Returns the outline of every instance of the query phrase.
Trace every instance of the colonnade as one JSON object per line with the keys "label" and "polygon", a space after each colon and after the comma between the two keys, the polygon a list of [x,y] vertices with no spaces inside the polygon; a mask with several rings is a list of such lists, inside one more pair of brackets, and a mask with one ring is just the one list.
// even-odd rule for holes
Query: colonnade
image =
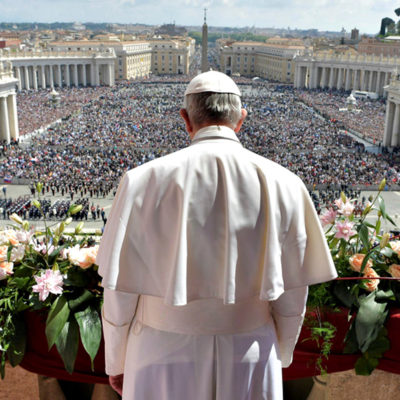
{"label": "colonnade", "polygon": [[300,56],[295,59],[295,73],[294,84],[296,88],[301,88],[305,87],[311,89],[321,88],[326,89],[359,90],[377,93],[380,97],[384,95],[384,87],[389,84],[392,71],[400,66],[400,62],[397,58],[369,57],[365,56],[361,57],[328,57]]}
{"label": "colonnade", "polygon": [[17,110],[16,95],[15,91],[16,79],[13,77],[11,64],[0,61],[0,141],[3,142],[10,143],[11,139],[17,140],[19,137],[19,132]]}
{"label": "colonnade", "polygon": [[40,64],[36,63],[32,64],[26,63],[26,59],[23,66],[21,63],[14,62],[14,75],[18,81],[18,90],[37,90],[40,88],[69,87],[106,85],[111,86],[114,84],[114,67],[113,63],[102,64],[92,63],[66,63],[48,64],[44,62]]}
{"label": "colonnade", "polygon": [[400,81],[398,75],[396,78],[395,75],[387,89],[388,97],[386,103],[385,130],[384,134],[383,145],[389,147],[396,147],[400,146]]}

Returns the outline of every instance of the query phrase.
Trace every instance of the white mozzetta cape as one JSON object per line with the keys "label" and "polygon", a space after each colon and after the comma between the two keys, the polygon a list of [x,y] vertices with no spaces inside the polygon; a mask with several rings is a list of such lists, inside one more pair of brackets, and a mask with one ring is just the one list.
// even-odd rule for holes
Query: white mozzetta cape
{"label": "white mozzetta cape", "polygon": [[203,298],[221,298],[226,304],[256,296],[268,301],[276,300],[284,291],[330,280],[337,276],[318,217],[304,185],[299,178],[286,169],[243,148],[232,129],[222,126],[209,126],[198,131],[191,145],[187,148],[147,163],[126,173],[121,182],[102,238],[97,260],[105,288],[131,293],[151,295],[164,298],[164,303],[172,305],[185,305],[191,300]]}

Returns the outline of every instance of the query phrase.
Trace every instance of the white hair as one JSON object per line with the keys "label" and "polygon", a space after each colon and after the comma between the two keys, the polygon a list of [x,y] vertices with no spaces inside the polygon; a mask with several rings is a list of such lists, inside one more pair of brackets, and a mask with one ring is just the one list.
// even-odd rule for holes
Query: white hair
{"label": "white hair", "polygon": [[203,93],[189,94],[184,97],[184,102],[183,106],[186,110],[189,116],[189,119],[196,125],[202,125],[206,122],[217,124],[227,124],[233,128],[235,128],[241,117],[241,101],[238,95],[227,93],[201,92]]}

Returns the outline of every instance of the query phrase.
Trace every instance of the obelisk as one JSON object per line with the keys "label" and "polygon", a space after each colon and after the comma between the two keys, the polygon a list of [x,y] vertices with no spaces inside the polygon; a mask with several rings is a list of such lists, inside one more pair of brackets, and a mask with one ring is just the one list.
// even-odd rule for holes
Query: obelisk
{"label": "obelisk", "polygon": [[207,9],[205,7],[204,12],[204,23],[202,29],[202,51],[201,68],[201,72],[205,72],[209,70],[208,59],[207,55],[208,51],[208,27],[206,21],[206,13]]}

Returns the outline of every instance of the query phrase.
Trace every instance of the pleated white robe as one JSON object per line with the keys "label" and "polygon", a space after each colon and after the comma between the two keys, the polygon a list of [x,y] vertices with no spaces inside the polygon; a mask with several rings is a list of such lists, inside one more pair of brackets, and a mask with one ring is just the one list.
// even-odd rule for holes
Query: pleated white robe
{"label": "pleated white robe", "polygon": [[[299,178],[280,166],[243,148],[232,130],[223,126],[211,126],[199,130],[188,148],[145,164],[128,172],[120,184],[101,243],[97,259],[105,289],[105,302],[103,319],[106,348],[107,373],[114,375],[125,372],[123,400],[165,399],[170,400],[258,399],[281,400],[281,365],[289,366],[303,318],[308,285],[334,279],[336,273],[319,221],[305,187]],[[274,321],[249,332],[217,335],[190,335],[156,329],[136,323],[135,311],[139,295],[156,296],[172,307],[190,305],[197,300],[218,299],[228,306],[255,297],[270,303]]]}

